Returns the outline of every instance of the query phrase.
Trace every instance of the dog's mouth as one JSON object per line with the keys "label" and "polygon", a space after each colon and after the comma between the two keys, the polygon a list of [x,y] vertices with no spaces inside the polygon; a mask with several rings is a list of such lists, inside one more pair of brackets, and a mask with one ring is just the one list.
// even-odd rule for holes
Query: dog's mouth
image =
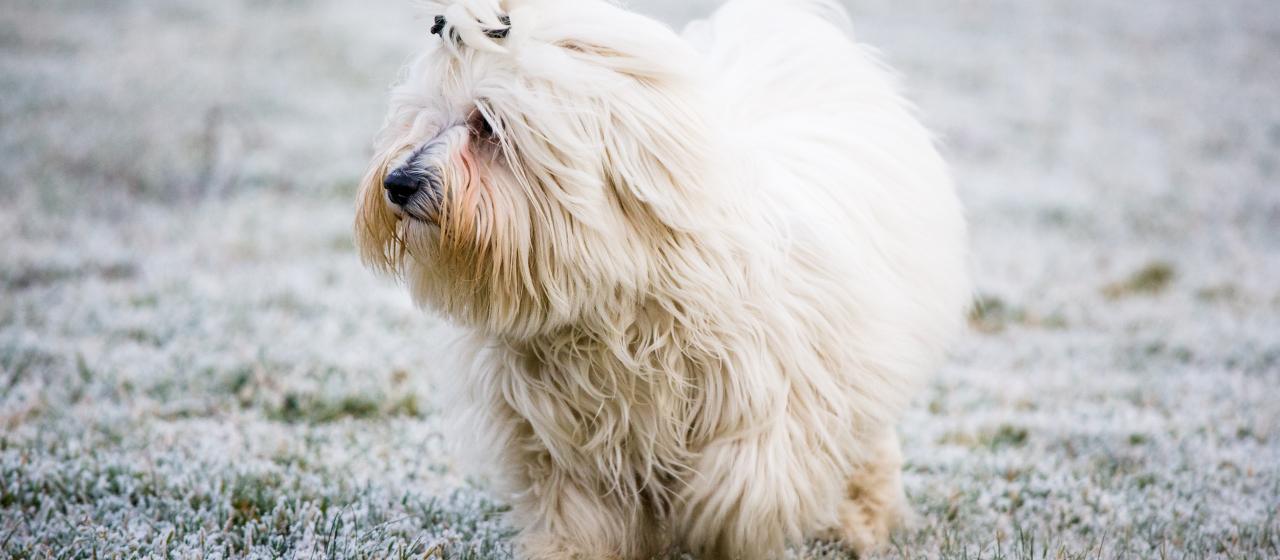
{"label": "dog's mouth", "polygon": [[398,220],[406,220],[433,225],[438,225],[438,214],[435,204],[427,200],[427,197],[419,195],[401,203],[395,201],[389,196],[384,196],[388,208]]}

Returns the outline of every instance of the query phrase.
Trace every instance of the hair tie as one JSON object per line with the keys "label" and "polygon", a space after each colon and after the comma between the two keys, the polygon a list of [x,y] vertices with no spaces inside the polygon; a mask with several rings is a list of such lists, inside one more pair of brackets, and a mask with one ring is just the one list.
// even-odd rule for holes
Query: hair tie
{"label": "hair tie", "polygon": [[[508,35],[511,24],[510,16],[506,14],[500,14],[498,17],[499,22],[508,27],[497,29],[483,29],[483,33],[491,39],[503,39]],[[440,35],[443,37],[443,31],[447,22],[445,16],[437,14],[434,18],[434,23],[430,30],[431,34]]]}

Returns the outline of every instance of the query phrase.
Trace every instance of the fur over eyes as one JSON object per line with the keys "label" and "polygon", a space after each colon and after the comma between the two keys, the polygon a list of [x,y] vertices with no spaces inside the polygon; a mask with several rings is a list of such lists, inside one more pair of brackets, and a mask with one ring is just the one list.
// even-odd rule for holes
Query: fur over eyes
{"label": "fur over eyes", "polygon": [[[969,297],[965,224],[943,162],[884,67],[848,37],[845,14],[834,2],[734,0],[680,37],[656,22],[595,0],[459,0],[433,6],[445,23],[391,92],[391,108],[361,190],[355,234],[365,263],[404,282],[417,302],[469,330],[469,340],[449,349],[461,360],[441,382],[455,437],[469,445],[511,500],[522,558],[640,558],[672,543],[715,557],[774,557],[786,543],[831,534],[864,551],[881,542],[906,513],[894,425],[918,384],[937,364],[960,326]],[[399,167],[439,175],[403,207],[389,203],[381,182]]]}

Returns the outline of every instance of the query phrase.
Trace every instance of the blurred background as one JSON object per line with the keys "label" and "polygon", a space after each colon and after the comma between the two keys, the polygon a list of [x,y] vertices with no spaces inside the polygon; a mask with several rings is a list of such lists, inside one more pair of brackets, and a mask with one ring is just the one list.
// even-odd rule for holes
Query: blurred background
{"label": "blurred background", "polygon": [[[354,193],[397,70],[428,39],[428,25],[408,0],[0,0],[0,556],[419,557],[503,558],[511,554],[503,506],[450,460],[430,395],[449,330],[413,308],[402,289],[361,269],[350,238]],[[1113,2],[1101,0],[847,0],[858,39],[880,48],[939,137],[972,222],[979,302],[967,338],[903,424],[908,492],[921,520],[898,536],[886,557],[1280,557],[1280,182],[1280,6],[1271,0]],[[678,26],[715,8],[713,1],[635,0],[631,7]],[[800,558],[843,558],[835,544],[816,542],[794,552]]]}

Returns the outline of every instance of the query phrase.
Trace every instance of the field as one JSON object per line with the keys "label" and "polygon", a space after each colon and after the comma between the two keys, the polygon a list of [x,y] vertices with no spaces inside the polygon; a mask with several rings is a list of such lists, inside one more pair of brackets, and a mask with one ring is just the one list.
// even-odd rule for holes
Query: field
{"label": "field", "polygon": [[[0,15],[0,557],[507,558],[511,553],[502,501],[453,463],[431,389],[452,331],[413,307],[402,289],[362,269],[350,240],[354,191],[396,70],[427,36],[409,1],[279,0],[2,0]],[[858,38],[881,48],[944,145],[972,223],[978,302],[965,339],[902,424],[908,493],[919,518],[882,557],[981,558],[1280,558],[1280,46],[1280,7],[1271,0],[1112,2],[1104,0],[849,0]],[[636,8],[678,25],[709,10],[713,2],[635,1]],[[845,558],[848,551],[816,541],[792,552],[796,558]]]}

